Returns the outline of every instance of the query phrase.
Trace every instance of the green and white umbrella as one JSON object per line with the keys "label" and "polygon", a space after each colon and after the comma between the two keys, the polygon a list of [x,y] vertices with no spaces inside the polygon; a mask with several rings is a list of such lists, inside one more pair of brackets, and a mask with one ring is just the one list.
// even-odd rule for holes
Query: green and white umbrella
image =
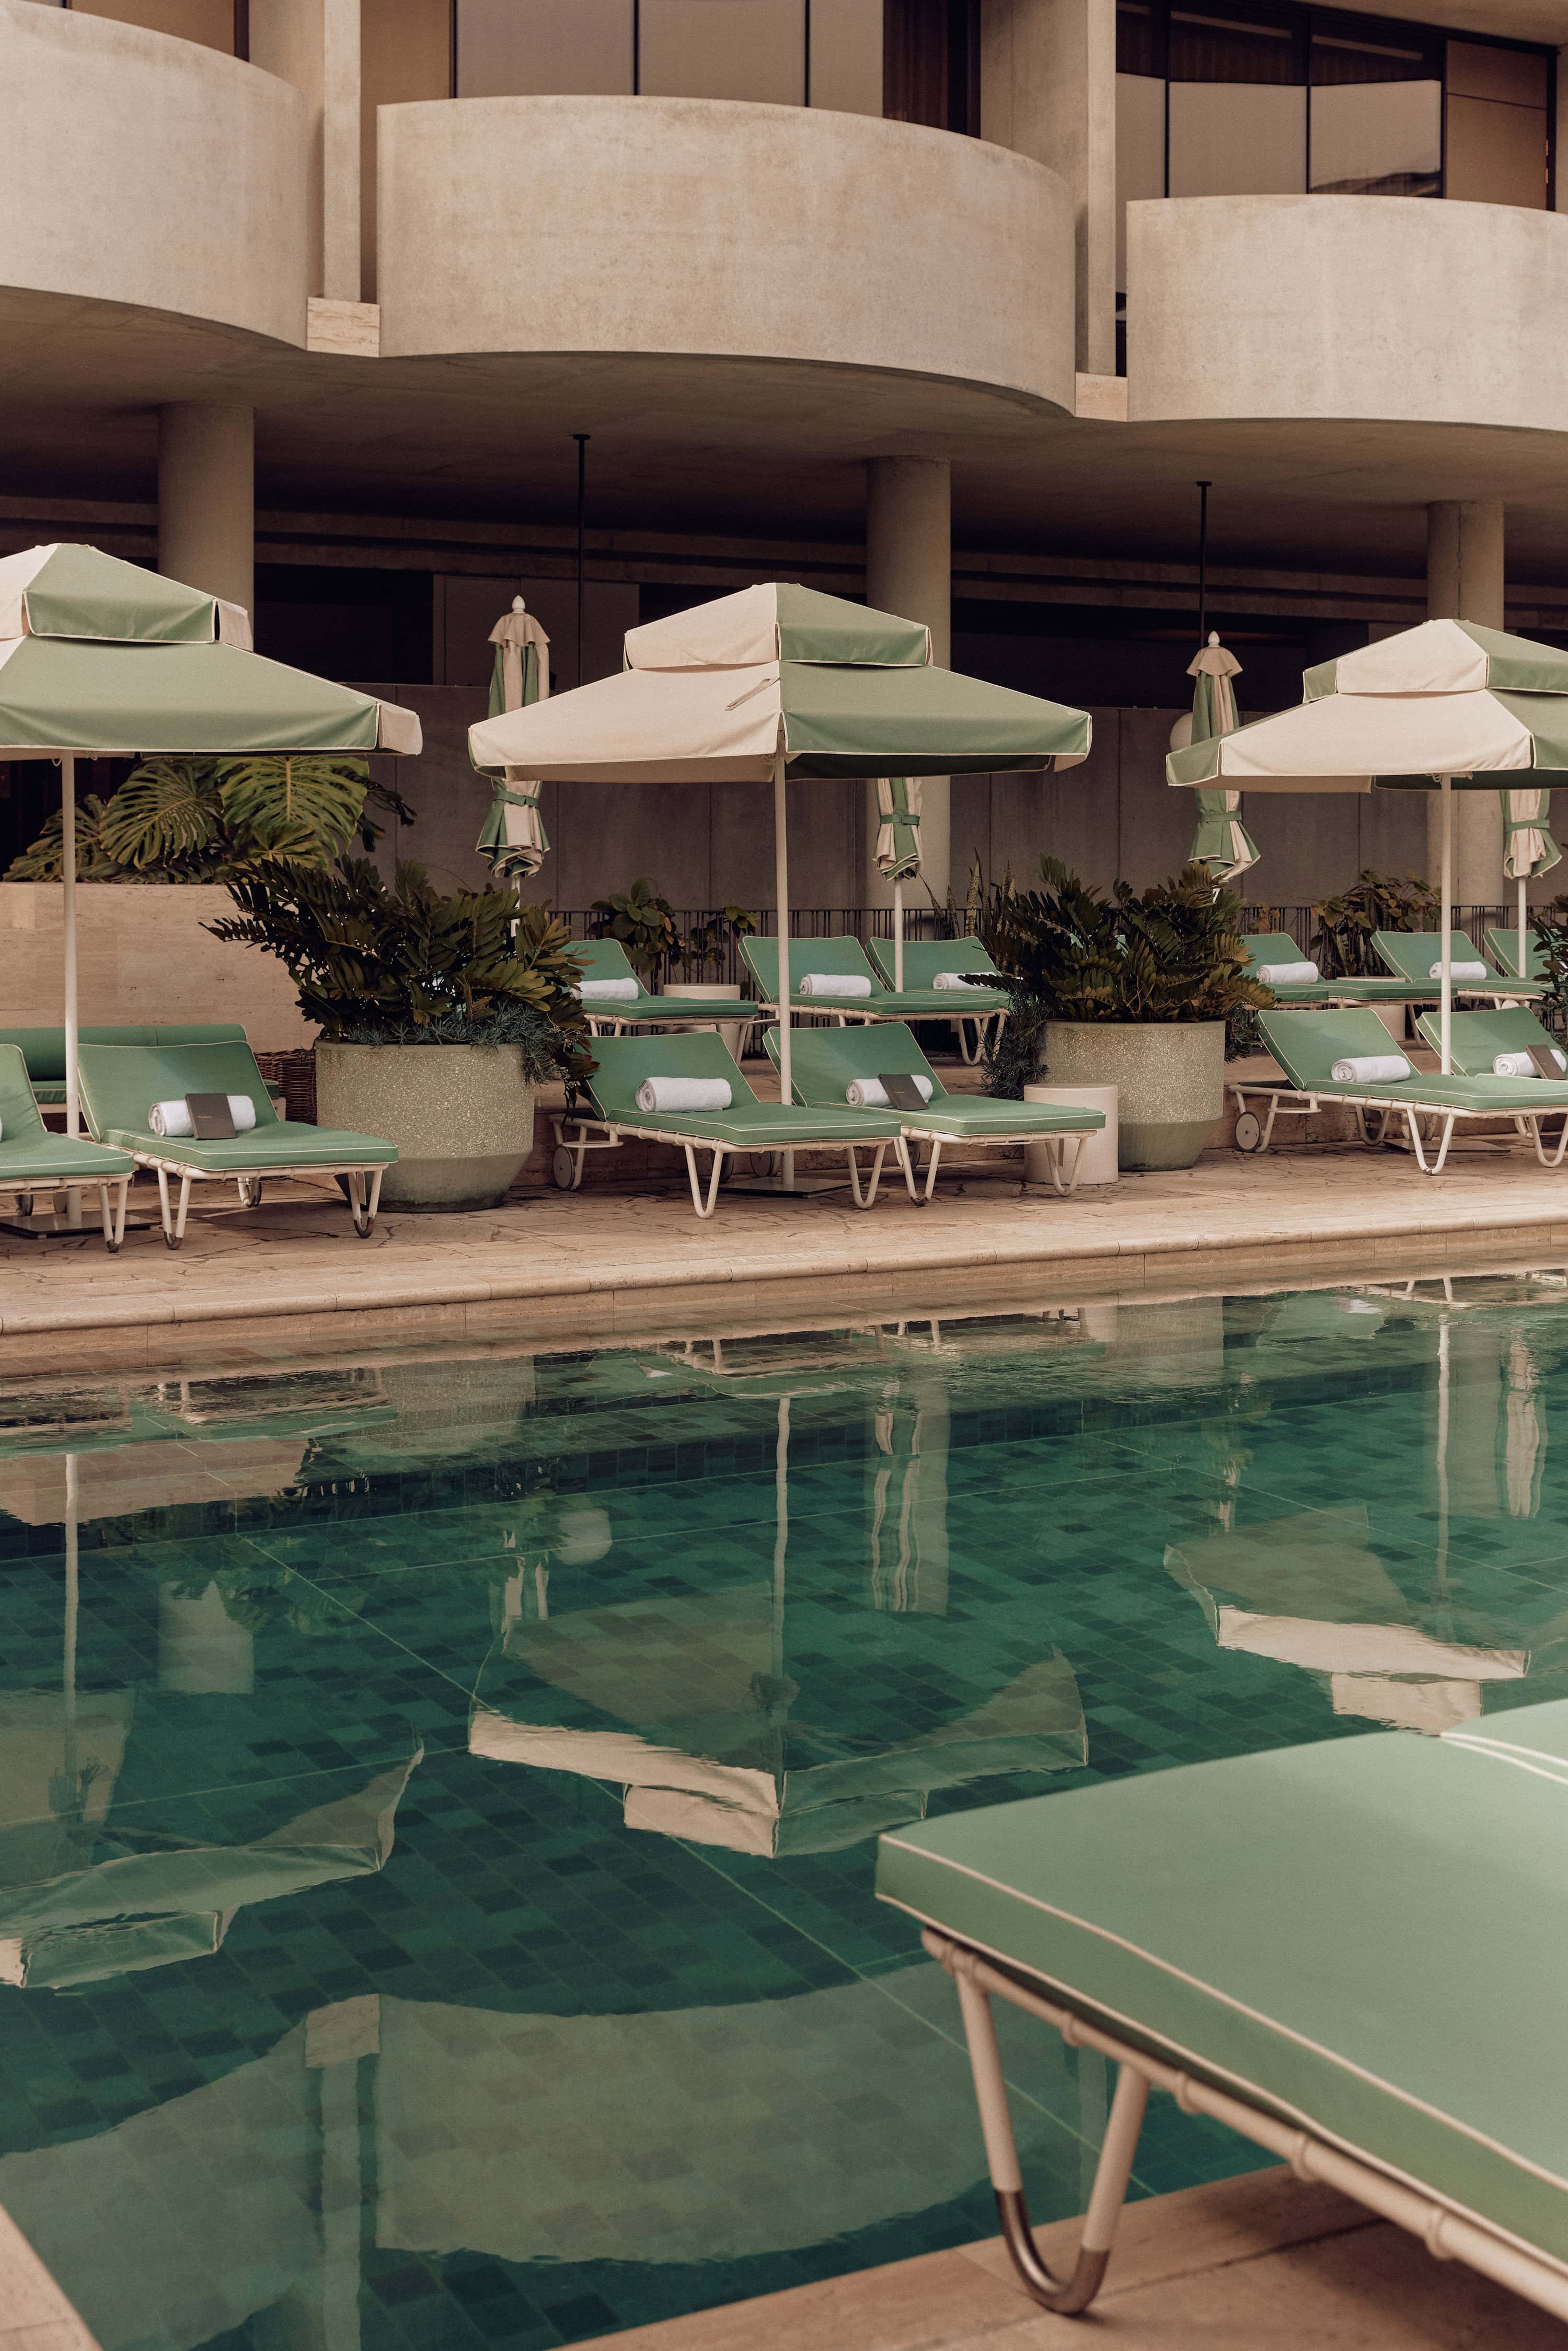
{"label": "green and white umbrella", "polygon": [[[549,846],[539,811],[539,782],[508,768],[495,783],[492,805],[476,843],[477,852],[487,858],[497,880],[527,880],[539,870]],[[547,698],[549,692],[549,636],[518,595],[491,632],[489,642],[496,647],[488,710],[492,718]]]}
{"label": "green and white umbrella", "polygon": [[1501,791],[1500,798],[1504,831],[1504,872],[1517,883],[1517,958],[1520,976],[1527,976],[1529,966],[1526,927],[1527,883],[1530,877],[1550,871],[1561,861],[1562,853],[1550,831],[1550,790],[1537,786]]}
{"label": "green and white umbrella", "polygon": [[0,560],[0,758],[58,758],[62,770],[67,1131],[80,1133],[75,919],[75,760],[82,757],[418,753],[422,730],[413,712],[257,656],[245,610],[83,545],[42,545]]}
{"label": "green and white umbrella", "polygon": [[[789,907],[786,817],[790,779],[939,776],[1014,770],[1043,772],[1081,763],[1090,752],[1089,715],[933,666],[926,627],[794,584],[768,584],[750,589],[627,632],[622,673],[471,727],[471,759],[479,772],[503,775],[509,767],[548,780],[636,784],[738,782],[773,785],[780,975],[787,974]],[[780,986],[780,1080],[784,1101],[791,1092],[789,989]]]}
{"label": "green and white umbrella", "polygon": [[[1177,721],[1170,740],[1173,750],[1234,732],[1239,722],[1231,679],[1241,672],[1241,664],[1221,644],[1217,632],[1210,632],[1207,643],[1189,664],[1187,674],[1196,679],[1192,714]],[[1258,862],[1260,854],[1239,818],[1240,794],[1236,790],[1200,789],[1197,794],[1199,818],[1190,862],[1209,867],[1217,883],[1234,881]]]}
{"label": "green and white umbrella", "polygon": [[921,865],[920,834],[922,788],[918,778],[893,777],[877,778],[879,827],[874,853],[881,872],[894,883],[894,988],[901,991],[904,986],[904,882],[918,874]]}
{"label": "green and white umbrella", "polygon": [[1301,705],[1166,758],[1168,783],[1191,789],[1223,782],[1254,791],[1369,791],[1375,789],[1437,789],[1442,796],[1441,1027],[1443,1072],[1451,1069],[1452,792],[1456,789],[1500,789],[1502,775],[1520,775],[1519,789],[1548,789],[1555,775],[1568,771],[1568,653],[1504,632],[1444,618],[1424,623],[1305,672]]}

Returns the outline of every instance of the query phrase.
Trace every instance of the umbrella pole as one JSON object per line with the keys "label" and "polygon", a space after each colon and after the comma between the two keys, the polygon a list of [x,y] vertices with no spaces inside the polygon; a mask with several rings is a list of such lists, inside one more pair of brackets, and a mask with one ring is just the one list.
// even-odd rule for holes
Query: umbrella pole
{"label": "umbrella pole", "polygon": [[[78,963],[76,924],[76,863],[75,755],[62,754],[62,936],[64,958],[64,1009],[66,1082],[66,1134],[74,1138],[80,1134],[78,1051]],[[80,1187],[66,1187],[66,1223],[73,1228],[80,1226],[82,1217]]]}
{"label": "umbrella pole", "polygon": [[[787,1107],[792,1103],[791,1010],[792,981],[789,955],[789,910],[787,825],[786,755],[781,749],[776,758],[774,769],[774,805],[778,949],[780,1099]],[[794,1184],[793,1152],[783,1154],[783,1183],[787,1189]]]}
{"label": "umbrella pole", "polygon": [[1527,976],[1528,965],[1525,933],[1527,884],[1526,876],[1520,875],[1517,885],[1517,973],[1521,978]]}
{"label": "umbrella pole", "polygon": [[902,994],[904,988],[904,937],[903,890],[902,878],[897,878],[894,884],[894,991]]}
{"label": "umbrella pole", "polygon": [[1453,910],[1452,778],[1446,774],[1439,778],[1441,818],[1441,952],[1440,973],[1441,995],[1440,1034],[1441,1045],[1441,1074],[1451,1075],[1452,963],[1451,942]]}

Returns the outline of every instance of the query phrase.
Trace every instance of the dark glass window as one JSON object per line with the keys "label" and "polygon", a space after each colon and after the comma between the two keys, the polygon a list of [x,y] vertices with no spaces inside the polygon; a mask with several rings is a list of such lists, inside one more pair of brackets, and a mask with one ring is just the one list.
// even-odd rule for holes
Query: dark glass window
{"label": "dark glass window", "polygon": [[884,0],[884,117],[979,136],[979,0]]}
{"label": "dark glass window", "polygon": [[1321,193],[1437,196],[1442,193],[1442,43],[1421,36],[1382,37],[1336,26],[1313,28],[1311,53],[1312,75],[1310,186]]}
{"label": "dark glass window", "polygon": [[1305,20],[1277,20],[1270,16],[1171,8],[1169,16],[1167,191],[1171,196],[1304,193],[1307,183],[1307,47]]}

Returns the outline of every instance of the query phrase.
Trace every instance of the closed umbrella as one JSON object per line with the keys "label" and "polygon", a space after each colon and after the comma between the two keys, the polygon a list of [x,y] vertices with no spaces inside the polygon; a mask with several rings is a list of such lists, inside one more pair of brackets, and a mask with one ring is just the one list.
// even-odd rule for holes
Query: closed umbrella
{"label": "closed umbrella", "polygon": [[[1196,679],[1192,715],[1177,721],[1170,740],[1173,749],[1231,734],[1239,723],[1231,679],[1241,672],[1241,665],[1211,631],[1207,643],[1189,664],[1187,674]],[[1260,852],[1239,818],[1240,794],[1236,790],[1199,789],[1197,796],[1199,817],[1190,862],[1208,866],[1218,884],[1236,880],[1259,862]]]}
{"label": "closed umbrella", "polygon": [[471,759],[481,773],[521,768],[532,776],[571,782],[773,784],[779,965],[781,1097],[791,1099],[787,810],[790,778],[910,777],[1015,770],[1041,772],[1081,763],[1089,754],[1092,724],[1087,714],[932,666],[926,627],[794,584],[761,585],[627,632],[622,673],[470,728]]}
{"label": "closed umbrella", "polygon": [[1528,976],[1529,961],[1526,937],[1526,893],[1528,878],[1553,869],[1563,855],[1550,831],[1550,791],[1538,786],[1505,790],[1500,793],[1505,839],[1504,871],[1517,884],[1517,967],[1521,977]]}
{"label": "closed umbrella", "polygon": [[75,761],[79,757],[418,753],[420,723],[412,711],[255,655],[245,610],[83,545],[54,544],[0,559],[0,757],[58,758],[62,771],[67,1132],[80,1134],[75,914]]}
{"label": "closed umbrella", "polygon": [[900,992],[904,987],[904,881],[920,872],[920,831],[922,788],[918,778],[893,777],[877,779],[879,828],[874,854],[881,871],[894,884],[894,988]]}
{"label": "closed umbrella", "polygon": [[[507,768],[495,782],[492,804],[476,846],[498,880],[528,880],[539,870],[549,846],[539,811],[539,782]],[[518,595],[491,632],[489,641],[496,647],[488,709],[492,718],[548,698],[549,691],[549,636]]]}
{"label": "closed umbrella", "polygon": [[[1548,789],[1554,775],[1568,770],[1568,653],[1499,631],[1446,619],[1429,622],[1304,672],[1301,705],[1167,757],[1167,781],[1185,788],[1231,782],[1249,790],[1370,792],[1375,787],[1437,789],[1441,795],[1441,1067],[1451,1072],[1452,792],[1457,789]],[[1497,783],[1501,773],[1521,777],[1512,788]]]}

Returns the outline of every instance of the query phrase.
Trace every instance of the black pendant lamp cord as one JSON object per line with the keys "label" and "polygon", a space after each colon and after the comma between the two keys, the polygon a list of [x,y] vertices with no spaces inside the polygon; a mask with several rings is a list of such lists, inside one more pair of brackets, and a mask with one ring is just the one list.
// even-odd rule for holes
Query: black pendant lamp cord
{"label": "black pendant lamp cord", "polygon": [[592,436],[585,432],[572,434],[577,445],[577,525],[576,546],[577,628],[576,683],[580,688],[584,676],[585,601],[584,553],[585,548],[586,444]]}

